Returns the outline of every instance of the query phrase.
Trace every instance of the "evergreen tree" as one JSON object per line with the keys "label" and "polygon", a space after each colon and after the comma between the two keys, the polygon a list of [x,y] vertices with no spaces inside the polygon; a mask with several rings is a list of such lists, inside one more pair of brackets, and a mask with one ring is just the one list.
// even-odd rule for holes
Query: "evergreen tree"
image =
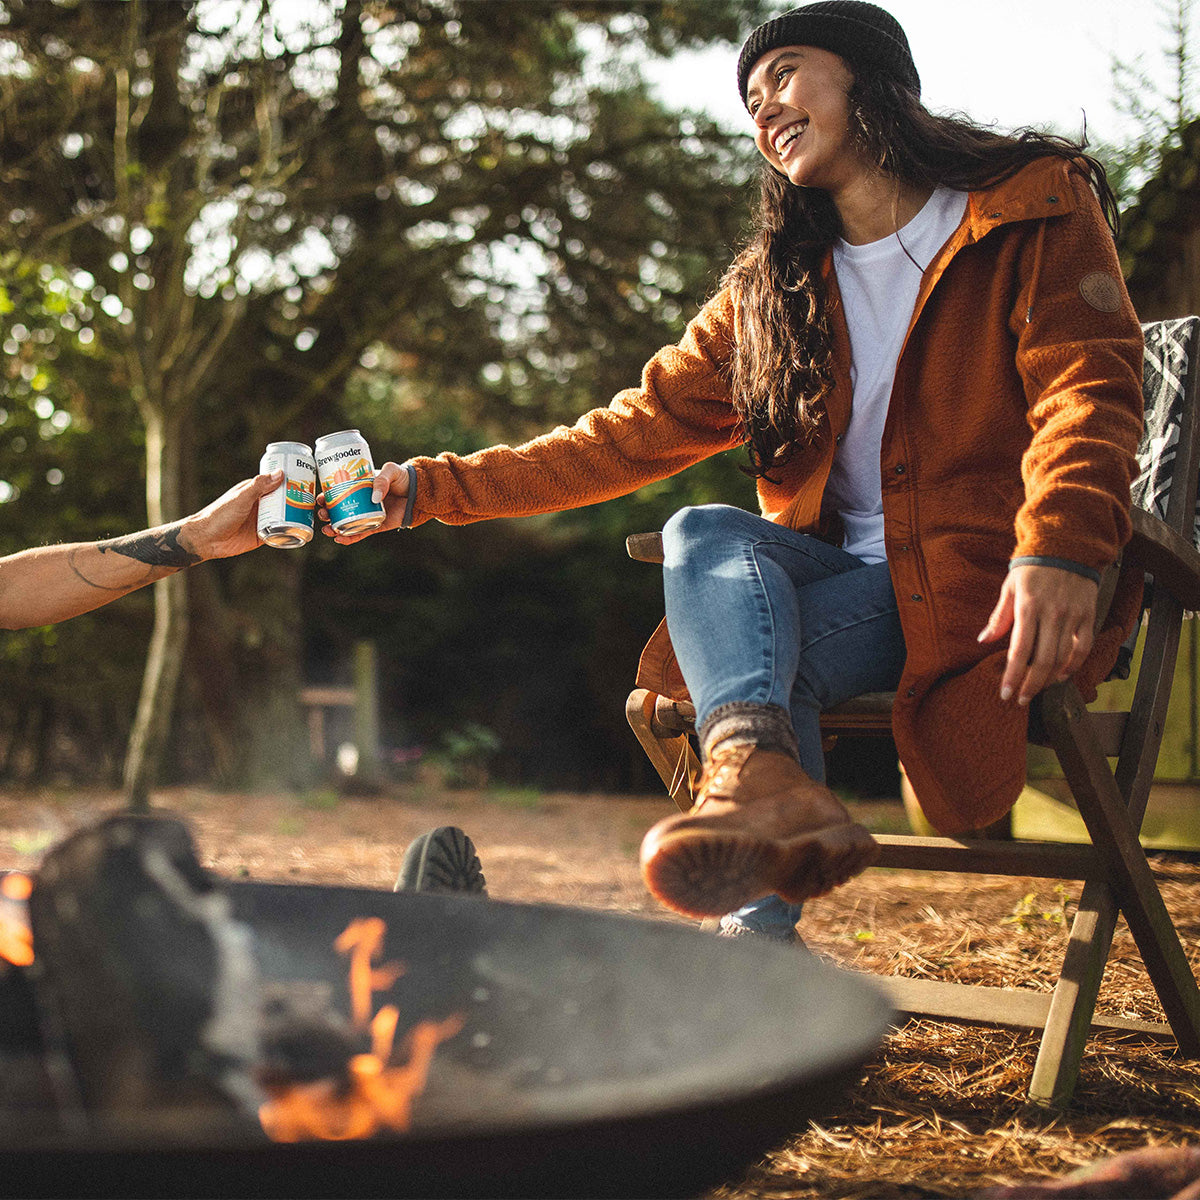
{"label": "evergreen tree", "polygon": [[[698,115],[680,116],[655,103],[635,77],[584,70],[606,48],[657,54],[739,36],[764,14],[757,0],[607,2],[534,0],[495,4],[455,0],[327,0],[300,7],[283,0],[134,0],[119,6],[92,0],[5,0],[0,86],[0,252],[45,264],[84,291],[90,329],[108,382],[100,390],[78,354],[59,361],[66,386],[81,403],[135,407],[144,459],[146,507],[136,523],[174,520],[254,469],[264,443],[282,438],[310,441],[360,413],[378,423],[365,430],[381,458],[442,446],[409,444],[405,434],[450,424],[472,443],[526,432],[608,398],[657,346],[674,339],[729,257],[743,219],[752,150]],[[203,729],[208,750],[197,758],[227,780],[289,775],[304,758],[298,705],[302,573],[332,570],[330,545],[297,555],[264,552],[157,583],[150,651],[125,771],[131,802],[142,805],[168,738],[177,682],[187,661],[186,729]],[[355,592],[352,573],[388,575],[377,548],[353,565],[338,557],[344,595]],[[127,457],[106,443],[90,469],[131,482]],[[346,408],[346,386],[359,380],[358,399],[380,384],[379,363],[390,371],[383,404]],[[27,492],[9,503],[16,521],[27,511]]]}

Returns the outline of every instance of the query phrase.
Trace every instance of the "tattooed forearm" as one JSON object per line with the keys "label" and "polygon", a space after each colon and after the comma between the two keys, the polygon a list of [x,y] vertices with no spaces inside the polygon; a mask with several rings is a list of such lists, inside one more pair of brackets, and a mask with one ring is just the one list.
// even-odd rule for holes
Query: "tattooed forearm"
{"label": "tattooed forearm", "polygon": [[184,568],[200,562],[200,557],[183,547],[179,540],[181,526],[176,524],[170,526],[113,539],[97,544],[97,549],[103,554],[111,551],[153,567]]}
{"label": "tattooed forearm", "polygon": [[67,565],[78,580],[90,587],[119,594],[123,594],[131,590],[129,583],[113,586],[103,584],[91,578],[86,569],[86,565],[83,559],[83,551],[79,548],[71,550],[67,557]]}

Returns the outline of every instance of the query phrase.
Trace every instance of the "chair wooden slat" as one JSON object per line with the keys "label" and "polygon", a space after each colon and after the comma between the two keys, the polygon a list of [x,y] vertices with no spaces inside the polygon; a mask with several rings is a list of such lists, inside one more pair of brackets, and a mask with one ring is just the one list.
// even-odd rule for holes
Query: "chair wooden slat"
{"label": "chair wooden slat", "polygon": [[898,869],[941,871],[947,870],[965,873],[1052,879],[1081,880],[1104,877],[1108,871],[1093,846],[998,839],[961,839],[877,834],[874,839],[880,844],[881,854],[877,866]]}
{"label": "chair wooden slat", "polygon": [[1141,509],[1133,509],[1133,536],[1125,552],[1126,556],[1135,560],[1141,568],[1177,596],[1185,608],[1192,611],[1200,610],[1200,554],[1191,541],[1167,526],[1155,517]]}
{"label": "chair wooden slat", "polygon": [[1109,879],[1182,1052],[1189,1057],[1200,1057],[1200,991],[1140,844],[1137,831],[1109,765],[1088,734],[1087,710],[1069,683],[1062,704],[1046,717],[1059,735],[1055,746],[1092,842],[1108,867]]}
{"label": "chair wooden slat", "polygon": [[[1024,989],[1005,989],[927,979],[896,976],[872,976],[873,980],[889,998],[899,1014],[906,1016],[928,1016],[956,1022],[993,1025],[1006,1028],[1027,1029],[1045,1028],[1051,1004],[1051,994]],[[1118,1016],[1094,1015],[1089,1026],[1091,1030],[1116,1031],[1137,1035],[1149,1041],[1166,1042],[1173,1040],[1172,1030],[1163,1023],[1142,1021]]]}
{"label": "chair wooden slat", "polygon": [[656,531],[629,535],[626,539],[626,547],[628,556],[633,560],[661,564],[664,559],[663,546],[661,532]]}

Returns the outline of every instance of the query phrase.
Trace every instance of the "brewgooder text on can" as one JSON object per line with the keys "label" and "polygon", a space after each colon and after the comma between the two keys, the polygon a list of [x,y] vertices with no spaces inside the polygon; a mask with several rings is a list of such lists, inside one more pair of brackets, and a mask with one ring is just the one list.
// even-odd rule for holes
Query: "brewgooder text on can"
{"label": "brewgooder text on can", "polygon": [[277,442],[268,444],[260,462],[260,474],[282,469],[285,477],[279,487],[260,499],[258,507],[258,534],[266,544],[276,548],[295,548],[306,544],[313,537],[316,505],[316,467],[312,451],[306,444],[293,442]]}
{"label": "brewgooder text on can", "polygon": [[372,500],[372,491],[375,473],[370,450],[365,440],[356,428],[322,436],[315,442],[315,459],[331,527],[336,533],[345,534],[361,533],[379,526],[386,516],[383,505]]}

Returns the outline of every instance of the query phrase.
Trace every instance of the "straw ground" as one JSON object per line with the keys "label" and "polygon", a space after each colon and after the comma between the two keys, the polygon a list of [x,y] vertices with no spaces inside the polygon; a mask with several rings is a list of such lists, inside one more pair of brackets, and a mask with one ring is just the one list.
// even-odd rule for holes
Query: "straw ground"
{"label": "straw ground", "polygon": [[[1118,1035],[1093,1037],[1072,1109],[1060,1115],[1027,1108],[1024,1095],[1036,1052],[1036,1038],[1025,1033],[922,1021],[909,1024],[890,1035],[865,1068],[860,1083],[816,1124],[802,1129],[750,1171],[717,1190],[711,1200],[970,1197],[992,1184],[1061,1175],[1111,1153],[1152,1145],[1186,1145],[1200,1140],[1200,1064],[1176,1061],[1167,1047],[1128,1042]],[[154,806],[179,813],[190,823],[204,863],[227,877],[391,887],[407,843],[437,824],[459,825],[477,844],[492,897],[518,901],[544,901],[634,913],[658,920],[677,920],[650,899],[637,874],[637,847],[644,830],[667,810],[665,799],[545,794],[524,790],[451,791],[416,781],[369,800],[321,790],[303,796],[224,794],[181,788],[155,794]],[[809,905],[800,928],[811,951],[849,968],[1004,986],[1051,988],[1079,885],[1019,879],[967,878],[872,870],[837,893]],[[35,868],[46,848],[72,829],[120,806],[113,793],[0,792],[0,867]],[[1105,1013],[1162,1020],[1129,932],[1121,924],[1099,1005]],[[1194,855],[1161,855],[1154,865],[1194,966],[1200,966],[1200,863]],[[877,831],[896,832],[903,826],[898,803],[856,804],[855,816]]]}

